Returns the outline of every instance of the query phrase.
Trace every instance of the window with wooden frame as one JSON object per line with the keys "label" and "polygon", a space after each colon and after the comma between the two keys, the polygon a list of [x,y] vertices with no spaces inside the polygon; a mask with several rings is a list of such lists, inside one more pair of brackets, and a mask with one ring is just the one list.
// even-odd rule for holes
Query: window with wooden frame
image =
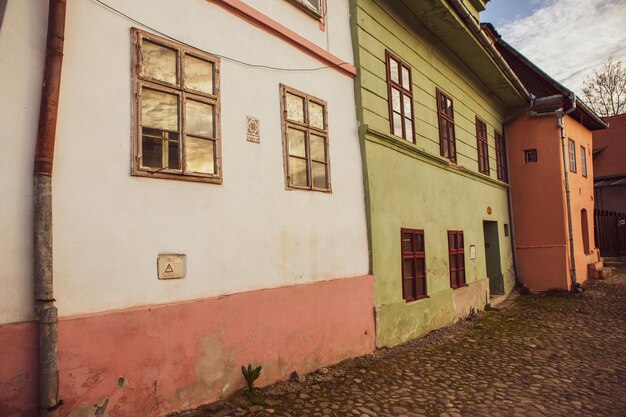
{"label": "window with wooden frame", "polygon": [[328,138],[327,103],[321,100],[281,84],[281,104],[283,127],[283,138],[286,185],[287,189],[298,189],[331,192]]}
{"label": "window with wooden frame", "polygon": [[219,58],[203,52],[136,29],[132,29],[133,42],[132,69],[134,94],[133,113],[133,146],[132,175],[216,183],[222,183],[221,168],[219,78]]}
{"label": "window with wooden frame", "polygon": [[580,145],[581,161],[581,172],[582,176],[586,178],[587,176],[587,163],[586,158],[587,156],[585,147],[581,146]]}
{"label": "window with wooden frame", "polygon": [[497,175],[498,180],[507,182],[506,169],[506,162],[504,150],[504,141],[503,136],[499,131],[495,131],[494,135],[495,139],[496,151]]}
{"label": "window with wooden frame", "polygon": [[490,174],[489,163],[488,147],[487,130],[486,123],[476,116],[475,120],[476,122],[477,154],[478,152],[478,168],[481,173],[488,175]]}
{"label": "window with wooden frame", "polygon": [[390,52],[386,50],[386,64],[388,91],[388,103],[391,133],[395,135],[403,138],[413,143],[415,142],[415,133],[413,119],[413,103],[411,67]]}
{"label": "window with wooden frame", "polygon": [[449,254],[450,272],[450,282],[451,288],[458,288],[466,285],[465,276],[464,247],[463,231],[448,231]]}
{"label": "window with wooden frame", "polygon": [[306,11],[318,17],[322,17],[324,8],[324,0],[289,0],[290,2],[299,6]]}
{"label": "window with wooden frame", "polygon": [[576,157],[575,150],[576,148],[575,143],[572,139],[568,139],[568,144],[569,164],[569,168],[570,172],[576,173]]}
{"label": "window with wooden frame", "polygon": [[525,163],[534,163],[538,162],[538,158],[537,151],[536,149],[527,149],[529,150],[524,150],[524,153]]}
{"label": "window with wooden frame", "polygon": [[440,155],[456,163],[456,146],[455,131],[454,116],[453,101],[451,97],[438,88],[436,89],[437,103],[439,132]]}
{"label": "window with wooden frame", "polygon": [[408,302],[427,297],[425,257],[425,253],[424,230],[419,230],[402,228],[401,233],[402,269],[402,285],[403,299]]}

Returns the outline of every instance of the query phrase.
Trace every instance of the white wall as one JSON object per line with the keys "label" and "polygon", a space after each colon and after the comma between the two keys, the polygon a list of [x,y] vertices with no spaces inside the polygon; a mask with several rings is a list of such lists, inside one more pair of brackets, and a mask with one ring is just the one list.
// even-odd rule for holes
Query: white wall
{"label": "white wall", "polygon": [[[131,135],[131,27],[138,26],[90,0],[76,0],[68,3],[64,63],[53,182],[55,291],[61,316],[66,316],[148,304],[157,304],[367,274],[368,262],[362,175],[354,103],[353,80],[331,69],[303,72],[286,72],[252,68],[221,59],[223,185],[134,177],[130,175]],[[0,324],[28,319],[32,310],[31,194],[32,162],[37,121],[46,20],[37,0],[10,1],[0,37],[3,93],[0,113],[5,131],[0,140],[5,160],[0,192],[10,198],[2,203],[0,259],[10,259],[8,268],[0,268],[0,281],[10,290],[0,293]],[[111,5],[162,32],[208,52],[277,67],[317,68],[323,64],[206,0],[146,0],[138,1],[106,0]],[[279,82],[328,101],[332,194],[285,190],[279,104]],[[182,280],[158,281],[156,275],[156,255],[163,252],[187,253],[187,277]],[[336,34],[344,45],[335,49],[343,60],[352,62],[346,2],[332,1],[342,19],[329,19],[329,40],[334,41]],[[246,142],[246,114],[261,120],[261,145]],[[297,9],[285,3],[291,12],[269,17],[284,20]],[[275,1],[249,1],[267,6]],[[276,11],[276,5],[264,11]]]}
{"label": "white wall", "polygon": [[32,186],[34,154],[45,47],[45,32],[48,10],[38,1],[8,1],[0,33],[0,118],[2,129],[0,136],[0,152],[2,156],[0,188],[0,257],[5,265],[0,270],[0,323],[30,319],[33,315],[32,219]]}

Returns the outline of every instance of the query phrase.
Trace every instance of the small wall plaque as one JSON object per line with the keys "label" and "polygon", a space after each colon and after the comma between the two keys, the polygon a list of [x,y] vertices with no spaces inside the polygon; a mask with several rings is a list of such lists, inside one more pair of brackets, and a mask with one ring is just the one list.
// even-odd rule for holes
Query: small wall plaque
{"label": "small wall plaque", "polygon": [[247,116],[247,141],[255,143],[260,143],[260,120],[251,116]]}
{"label": "small wall plaque", "polygon": [[186,271],[186,254],[159,254],[157,259],[158,279],[164,280],[171,279],[180,279],[185,277]]}
{"label": "small wall plaque", "polygon": [[475,259],[476,257],[476,249],[475,245],[470,245],[470,259]]}

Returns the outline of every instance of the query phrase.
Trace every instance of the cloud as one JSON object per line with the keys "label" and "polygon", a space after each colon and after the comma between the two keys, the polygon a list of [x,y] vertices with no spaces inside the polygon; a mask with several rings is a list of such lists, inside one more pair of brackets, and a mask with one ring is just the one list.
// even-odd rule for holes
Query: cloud
{"label": "cloud", "polygon": [[566,87],[579,92],[583,79],[591,73],[592,69],[600,67],[610,55],[626,64],[626,0],[556,0],[540,1],[540,6],[531,14],[525,17],[504,23],[498,29],[503,38],[543,70]]}

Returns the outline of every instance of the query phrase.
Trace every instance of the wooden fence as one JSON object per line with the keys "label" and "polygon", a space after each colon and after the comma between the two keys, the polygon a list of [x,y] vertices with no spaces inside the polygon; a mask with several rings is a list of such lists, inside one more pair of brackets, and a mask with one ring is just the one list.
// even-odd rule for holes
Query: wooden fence
{"label": "wooden fence", "polygon": [[601,256],[615,257],[626,256],[626,213],[621,213],[594,209],[595,223],[595,233],[596,245],[599,247]]}

